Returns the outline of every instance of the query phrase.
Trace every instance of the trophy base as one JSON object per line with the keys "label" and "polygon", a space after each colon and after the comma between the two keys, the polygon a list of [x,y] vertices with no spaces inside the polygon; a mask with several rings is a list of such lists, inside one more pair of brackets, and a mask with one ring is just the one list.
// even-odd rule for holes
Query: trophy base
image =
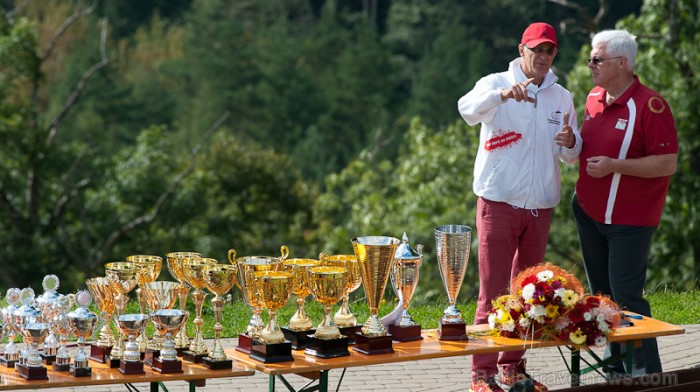
{"label": "trophy base", "polygon": [[62,364],[61,364],[57,362],[53,362],[52,365],[52,369],[55,371],[62,372],[69,371],[71,366],[70,363]]}
{"label": "trophy base", "polygon": [[15,368],[15,364],[19,361],[15,360],[8,360],[4,358],[0,358],[0,365],[1,365],[8,368]]}
{"label": "trophy base", "polygon": [[108,366],[108,367],[113,369],[119,367],[122,360],[118,358],[113,358],[110,356],[109,355],[106,359],[106,363]]}
{"label": "trophy base", "polygon": [[84,377],[91,376],[91,367],[75,367],[73,363],[72,365],[71,363],[69,371],[72,376],[77,377]]}
{"label": "trophy base", "polygon": [[96,345],[90,345],[90,351],[89,360],[91,360],[100,363],[106,363],[108,359],[112,349],[112,347],[104,347]]}
{"label": "trophy base", "polygon": [[324,340],[309,334],[307,347],[303,353],[320,358],[332,358],[345,356],[349,356],[350,354],[348,350],[348,337],[343,337],[336,339]]}
{"label": "trophy base", "polygon": [[423,339],[421,332],[421,325],[407,326],[391,325],[388,327],[389,333],[393,336],[393,340],[399,342],[405,342],[419,340]]}
{"label": "trophy base", "polygon": [[136,374],[145,374],[144,367],[144,363],[140,361],[121,361],[119,368],[120,373],[127,375]]}
{"label": "trophy base", "polygon": [[162,374],[181,373],[183,372],[182,367],[182,361],[178,360],[163,360],[159,357],[155,358],[152,366],[153,370],[154,370]]}
{"label": "trophy base", "polygon": [[56,355],[48,355],[40,354],[40,356],[42,359],[42,363],[45,365],[49,366],[53,364],[53,363],[56,359]]}
{"label": "trophy base", "polygon": [[232,359],[218,360],[213,360],[208,357],[206,357],[202,360],[202,364],[206,367],[211,370],[219,370],[228,369],[228,370],[232,369]]}
{"label": "trophy base", "polygon": [[15,368],[17,370],[21,377],[27,380],[48,380],[47,369],[43,366],[28,366],[24,364],[17,364]]}
{"label": "trophy base", "polygon": [[250,358],[265,363],[273,363],[293,361],[294,360],[291,353],[291,342],[287,341],[280,343],[270,344],[266,344],[256,340],[253,343],[250,355]]}
{"label": "trophy base", "polygon": [[194,363],[202,363],[203,359],[208,356],[208,352],[202,353],[195,353],[188,350],[189,351],[184,351],[182,354],[182,360]]}
{"label": "trophy base", "polygon": [[286,327],[280,327],[283,333],[285,338],[291,342],[291,346],[293,350],[302,350],[306,348],[308,344],[307,335],[311,335],[315,333],[315,329],[300,331],[293,330]]}
{"label": "trophy base", "polygon": [[252,345],[252,338],[247,335],[243,334],[239,334],[238,341],[238,345],[235,349],[240,352],[242,352],[246,354],[250,354],[251,353]]}
{"label": "trophy base", "polygon": [[355,325],[353,326],[338,326],[339,329],[341,334],[348,337],[348,345],[353,345],[355,344],[355,340],[354,338],[355,334],[361,331],[362,325]]}
{"label": "trophy base", "polygon": [[158,358],[160,355],[160,350],[153,349],[147,348],[144,355],[143,360],[145,364],[150,365],[152,366],[155,358]]}
{"label": "trophy base", "polygon": [[439,322],[437,333],[439,340],[450,341],[467,341],[468,337],[466,334],[466,322],[451,323],[445,322],[442,317]]}
{"label": "trophy base", "polygon": [[366,336],[359,332],[355,334],[355,345],[354,350],[367,355],[371,355],[389,353],[393,353],[392,341],[393,339],[392,335],[388,334],[385,336],[380,336],[372,337]]}

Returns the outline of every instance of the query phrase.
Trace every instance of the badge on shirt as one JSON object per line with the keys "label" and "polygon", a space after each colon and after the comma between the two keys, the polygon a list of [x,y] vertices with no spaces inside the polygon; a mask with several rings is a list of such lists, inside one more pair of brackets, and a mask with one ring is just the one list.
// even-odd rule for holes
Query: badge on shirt
{"label": "badge on shirt", "polygon": [[627,119],[618,118],[617,122],[615,126],[616,129],[622,130],[626,129],[628,121]]}

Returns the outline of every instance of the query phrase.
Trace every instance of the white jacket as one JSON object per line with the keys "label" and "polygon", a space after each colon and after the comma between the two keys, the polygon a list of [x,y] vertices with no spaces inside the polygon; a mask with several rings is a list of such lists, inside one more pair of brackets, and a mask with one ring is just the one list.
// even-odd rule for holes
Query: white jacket
{"label": "white jacket", "polygon": [[[557,83],[557,76],[550,70],[539,87],[530,83],[527,88],[536,99],[536,103],[508,99],[503,103],[499,92],[527,79],[520,66],[520,57],[510,63],[508,71],[489,75],[480,79],[471,91],[459,99],[458,108],[461,115],[470,126],[482,122],[479,147],[474,167],[473,191],[478,196],[492,201],[505,202],[519,208],[536,209],[554,207],[560,201],[560,178],[559,159],[568,163],[576,162],[582,146],[582,140],[577,127],[577,118],[571,93]],[[556,133],[562,130],[564,115],[567,111],[576,139],[576,145],[570,149],[556,144],[554,138]]]}

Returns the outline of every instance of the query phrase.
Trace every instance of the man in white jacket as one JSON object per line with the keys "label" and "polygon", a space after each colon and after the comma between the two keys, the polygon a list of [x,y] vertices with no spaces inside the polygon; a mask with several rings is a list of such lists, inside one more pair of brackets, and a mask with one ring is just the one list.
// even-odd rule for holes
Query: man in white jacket
{"label": "man in white jacket", "polygon": [[[471,91],[459,99],[458,108],[461,115],[469,125],[481,124],[479,148],[474,167],[473,190],[478,197],[476,226],[479,240],[479,271],[480,289],[474,324],[486,323],[493,299],[508,292],[510,282],[521,270],[544,261],[553,207],[560,201],[560,160],[570,163],[576,162],[582,143],[576,126],[577,121],[571,93],[557,83],[557,78],[550,68],[558,50],[556,32],[551,25],[544,23],[533,23],[526,29],[518,46],[519,57],[511,62],[507,71],[486,76],[479,80]],[[503,390],[496,379],[501,367],[500,384],[510,386],[520,380],[531,378],[525,372],[524,351],[477,355],[472,356],[472,392],[499,392]],[[537,392],[548,391],[545,385],[531,379]]]}

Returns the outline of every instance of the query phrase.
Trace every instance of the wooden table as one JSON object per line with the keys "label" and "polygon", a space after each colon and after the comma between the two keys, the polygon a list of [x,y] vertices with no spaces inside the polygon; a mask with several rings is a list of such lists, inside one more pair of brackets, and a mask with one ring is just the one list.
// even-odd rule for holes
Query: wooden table
{"label": "wooden table", "polygon": [[48,367],[48,380],[38,380],[28,381],[21,377],[14,369],[0,366],[0,390],[30,389],[115,384],[126,384],[129,389],[134,389],[129,384],[146,382],[150,382],[150,391],[154,392],[158,391],[160,383],[167,381],[173,381],[180,380],[188,382],[190,386],[190,391],[195,391],[197,386],[205,386],[206,379],[248,376],[254,375],[254,371],[235,361],[232,369],[218,370],[212,370],[200,365],[183,362],[183,373],[167,374],[161,374],[152,370],[149,365],[144,366],[145,375],[124,375],[117,369],[110,369],[106,365],[90,361],[92,372],[91,377],[73,377],[67,372],[57,372]]}
{"label": "wooden table", "polygon": [[[296,391],[286,380],[283,375],[294,374],[318,380],[318,385],[301,389],[297,392],[316,390],[323,392],[328,391],[328,371],[336,369],[345,369],[351,367],[363,366],[455,356],[461,356],[557,346],[566,346],[571,349],[571,362],[572,386],[577,385],[581,374],[601,366],[601,358],[596,358],[597,366],[581,369],[581,351],[569,346],[565,342],[549,340],[544,341],[534,340],[525,340],[482,335],[489,329],[487,325],[467,327],[468,334],[477,335],[464,342],[442,341],[438,340],[435,330],[423,330],[423,340],[393,344],[394,353],[389,354],[367,355],[356,352],[350,347],[350,356],[326,359],[305,355],[303,351],[293,351],[294,362],[266,364],[252,359],[247,355],[232,349],[226,351],[227,355],[234,358],[249,367],[265,373],[269,375],[269,390],[274,391],[276,378],[280,379],[290,391]],[[615,329],[609,338],[610,341],[626,343],[629,355],[625,359],[631,361],[631,348],[643,339],[684,333],[684,328],[647,317],[633,321],[633,326]]]}

